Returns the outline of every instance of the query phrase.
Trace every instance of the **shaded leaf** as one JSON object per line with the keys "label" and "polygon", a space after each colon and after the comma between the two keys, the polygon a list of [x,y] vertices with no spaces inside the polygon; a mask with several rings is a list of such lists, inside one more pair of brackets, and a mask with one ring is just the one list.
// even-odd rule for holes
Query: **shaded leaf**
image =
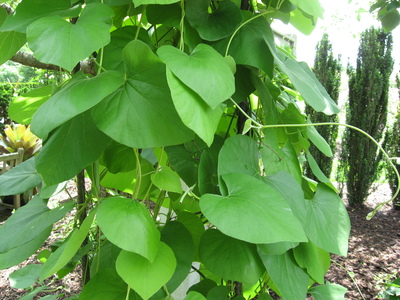
{"label": "shaded leaf", "polygon": [[340,285],[333,284],[327,283],[328,284],[316,286],[310,289],[309,290],[308,292],[313,296],[315,300],[341,300],[345,299],[345,293],[347,292],[347,288],[344,287]]}
{"label": "shaded leaf", "polygon": [[31,286],[35,283],[38,278],[42,265],[36,264],[30,264],[15,271],[9,275],[10,286],[16,289],[22,289],[27,288]]}

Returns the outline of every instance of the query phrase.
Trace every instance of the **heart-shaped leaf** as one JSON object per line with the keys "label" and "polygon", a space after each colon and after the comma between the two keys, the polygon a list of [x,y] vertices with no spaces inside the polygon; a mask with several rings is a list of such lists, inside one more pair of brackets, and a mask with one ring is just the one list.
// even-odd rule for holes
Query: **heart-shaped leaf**
{"label": "heart-shaped leaf", "polygon": [[258,254],[257,251],[256,245],[235,239],[225,235],[217,230],[212,229],[206,231],[203,235],[199,247],[199,254],[201,261],[208,270],[226,280],[230,280],[254,284],[263,274],[265,270]]}
{"label": "heart-shaped leaf", "polygon": [[187,127],[191,129],[209,146],[212,144],[223,110],[222,104],[214,109],[210,108],[194,91],[189,88],[173,74],[167,69],[167,78],[169,86],[171,90],[171,95],[176,109],[182,121]]}
{"label": "heart-shaped leaf", "polygon": [[1,31],[0,34],[0,65],[4,63],[12,57],[13,57],[16,52],[26,43],[26,38],[25,34],[14,31]]}
{"label": "heart-shaped leaf", "polygon": [[90,116],[90,111],[85,112],[76,116],[53,131],[50,135],[36,159],[36,165],[38,172],[42,175],[44,182],[48,185],[56,184],[70,179],[84,168],[98,159],[110,140],[106,135],[97,129]]}
{"label": "heart-shaped leaf", "polygon": [[195,28],[203,39],[211,41],[219,40],[228,36],[233,33],[242,20],[241,12],[238,6],[234,3],[232,1],[226,0],[218,2],[218,7],[210,15],[209,10],[210,0],[188,0],[186,3],[186,16],[191,26]]}
{"label": "heart-shaped leaf", "polygon": [[161,170],[151,175],[151,179],[154,185],[163,190],[170,191],[168,192],[182,193],[182,186],[181,184],[179,175],[170,168],[167,166],[163,166]]}
{"label": "heart-shaped leaf", "polygon": [[213,109],[217,108],[219,104],[228,99],[235,92],[235,83],[233,74],[228,62],[215,50],[211,46],[204,44],[199,44],[190,55],[188,55],[176,48],[171,46],[164,46],[159,48],[157,52],[160,58],[164,61],[175,76],[189,88],[197,94]]}
{"label": "heart-shaped leaf", "polygon": [[147,45],[137,40],[129,43],[124,49],[123,54],[126,67],[126,81],[124,85],[97,105],[93,113],[93,117],[97,127],[118,142],[134,148],[148,148],[179,144],[193,139],[193,132],[182,123],[175,109],[171,99],[165,73],[165,65],[151,50]]}
{"label": "heart-shaped leaf", "polygon": [[113,243],[122,249],[136,253],[146,259],[153,262],[159,249],[160,241],[160,233],[157,229],[153,221],[145,207],[136,200],[119,197],[111,197],[104,200],[99,207],[97,218],[98,223],[105,236]]}
{"label": "heart-shaped leaf", "polygon": [[124,77],[122,73],[114,71],[107,71],[89,79],[80,72],[76,74],[67,84],[40,107],[34,115],[32,121],[31,129],[38,137],[44,137],[55,128],[83,112],[89,109],[98,103],[104,98],[116,90],[124,81]]}
{"label": "heart-shaped leaf", "polygon": [[225,196],[221,196],[208,194],[203,195],[200,200],[200,206],[203,213],[209,221],[225,234],[232,237],[252,243],[272,243],[285,241],[296,242],[307,241],[301,225],[290,209],[289,205],[282,196],[269,184],[244,174],[233,173],[223,175],[222,178],[226,184],[229,195]]}
{"label": "heart-shaped leaf", "polygon": [[52,16],[41,18],[30,25],[27,30],[27,37],[30,48],[32,49],[36,58],[42,62],[49,63],[61,66],[70,72],[79,61],[91,55],[93,52],[109,43],[110,39],[110,35],[109,31],[112,24],[113,10],[108,6],[101,3],[90,3],[85,6],[76,24],[72,24],[59,16]]}
{"label": "heart-shaped leaf", "polygon": [[350,220],[345,205],[341,199],[333,190],[323,183],[317,184],[317,189],[313,199],[305,201],[307,212],[307,220],[306,224],[303,224],[307,235],[312,242],[317,246],[325,250],[339,255],[346,256],[348,249],[348,242],[350,231]]}
{"label": "heart-shaped leaf", "polygon": [[152,262],[137,254],[123,250],[119,255],[116,262],[116,268],[118,273],[128,285],[140,295],[143,299],[147,299],[157,292],[159,288],[160,288],[167,283],[174,273],[176,266],[176,261],[174,253],[169,246],[161,242],[157,253]]}

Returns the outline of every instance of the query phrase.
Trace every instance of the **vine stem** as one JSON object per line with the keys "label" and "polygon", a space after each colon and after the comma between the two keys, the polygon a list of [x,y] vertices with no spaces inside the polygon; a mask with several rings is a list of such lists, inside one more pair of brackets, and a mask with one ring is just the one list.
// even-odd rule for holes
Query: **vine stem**
{"label": "vine stem", "polygon": [[180,23],[180,35],[179,48],[183,53],[184,49],[184,23],[185,13],[184,0],[181,0],[180,6],[181,4],[181,9],[182,13]]}
{"label": "vine stem", "polygon": [[332,262],[338,266],[346,272],[353,282],[362,298],[362,299],[366,300],[357,283],[354,278],[354,274],[353,277],[350,272],[347,269],[337,262],[335,260],[331,259],[331,263]]}
{"label": "vine stem", "polygon": [[146,6],[147,5],[143,5],[142,12],[142,13],[140,17],[138,27],[136,31],[136,33],[134,39],[135,40],[137,40],[139,35],[140,30],[142,25],[142,20],[143,16]]}
{"label": "vine stem", "polygon": [[136,161],[137,168],[136,169],[136,176],[137,180],[135,186],[134,194],[133,195],[133,199],[137,199],[140,189],[141,185],[142,173],[140,161],[140,155],[138,149],[134,148],[134,150]]}

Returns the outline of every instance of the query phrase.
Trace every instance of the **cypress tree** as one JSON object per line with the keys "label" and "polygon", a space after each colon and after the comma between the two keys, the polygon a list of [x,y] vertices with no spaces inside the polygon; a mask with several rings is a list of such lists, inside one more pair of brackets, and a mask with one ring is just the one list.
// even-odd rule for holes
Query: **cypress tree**
{"label": "cypress tree", "polygon": [[[379,141],[383,138],[386,125],[390,78],[393,69],[392,46],[392,37],[390,33],[385,33],[381,30],[372,27],[362,33],[359,48],[356,68],[348,67],[349,84],[348,107],[346,114],[347,123],[363,130]],[[377,179],[382,167],[382,153],[377,151],[377,146],[363,135],[353,130],[345,129],[342,147],[342,157],[341,162],[347,182],[348,201],[351,206],[361,205],[369,194],[373,182]]]}
{"label": "cypress tree", "polygon": [[[339,96],[339,91],[341,83],[341,67],[340,59],[335,59],[332,50],[332,44],[330,43],[328,34],[324,34],[322,38],[318,43],[316,47],[316,56],[315,56],[313,72],[324,87],[333,100],[337,103]],[[332,158],[326,156],[313,145],[308,149],[325,175],[329,178],[332,168]],[[318,132],[322,135],[331,147],[333,153],[335,152],[338,130],[338,126],[321,126],[317,128]],[[334,115],[330,116],[323,113],[314,111],[310,106],[306,106],[306,113],[310,118],[313,123],[326,122],[338,122],[338,116]],[[305,173],[307,177],[314,179],[315,178],[308,164],[305,167]]]}
{"label": "cypress tree", "polygon": [[[396,85],[398,93],[399,101],[397,105],[397,110],[394,122],[390,130],[386,136],[385,143],[387,149],[386,149],[390,157],[400,157],[400,79],[398,75],[396,77]],[[387,168],[388,172],[388,176],[390,188],[393,195],[397,189],[399,183],[396,175],[393,169],[389,165]],[[394,200],[393,204],[395,209],[400,210],[400,195],[398,195]],[[399,159],[395,159],[394,163],[398,172],[400,173],[400,163]]]}

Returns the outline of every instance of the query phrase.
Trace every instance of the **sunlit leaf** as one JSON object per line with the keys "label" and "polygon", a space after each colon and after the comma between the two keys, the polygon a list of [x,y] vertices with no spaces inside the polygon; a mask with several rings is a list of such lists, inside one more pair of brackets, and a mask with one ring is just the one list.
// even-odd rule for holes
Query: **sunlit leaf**
{"label": "sunlit leaf", "polygon": [[327,283],[324,285],[320,285],[312,287],[308,292],[313,296],[315,300],[340,300],[345,299],[345,295],[348,289],[340,285]]}

